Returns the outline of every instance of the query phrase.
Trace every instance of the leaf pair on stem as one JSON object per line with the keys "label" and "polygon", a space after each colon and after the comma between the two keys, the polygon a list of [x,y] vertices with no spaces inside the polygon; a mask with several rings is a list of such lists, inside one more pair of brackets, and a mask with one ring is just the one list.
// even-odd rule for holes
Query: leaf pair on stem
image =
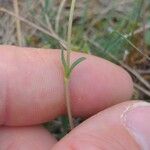
{"label": "leaf pair on stem", "polygon": [[61,58],[64,69],[64,72],[65,78],[69,79],[72,72],[75,67],[87,58],[84,57],[78,58],[76,61],[71,64],[71,66],[69,66],[65,58],[64,50],[61,50]]}

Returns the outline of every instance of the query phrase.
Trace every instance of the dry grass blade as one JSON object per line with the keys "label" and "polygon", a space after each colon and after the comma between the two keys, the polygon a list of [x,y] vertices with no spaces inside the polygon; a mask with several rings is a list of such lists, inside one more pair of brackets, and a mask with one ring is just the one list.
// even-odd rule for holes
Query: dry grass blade
{"label": "dry grass blade", "polygon": [[0,6],[0,11],[4,12],[12,16],[17,18],[23,22],[36,29],[43,33],[48,35],[56,40],[60,43],[60,46],[61,44],[63,48],[64,46],[65,50],[67,48],[66,44],[67,45],[65,41],[59,37],[51,33],[43,28],[39,26],[24,18],[20,16],[18,16],[12,12],[4,8],[1,8]]}
{"label": "dry grass blade", "polygon": [[132,68],[121,61],[117,60],[112,54],[108,53],[107,52],[108,55],[123,67],[126,69],[136,77],[143,85],[149,89],[150,89],[150,85],[149,82],[144,79],[136,70],[132,69]]}
{"label": "dry grass blade", "polygon": [[18,20],[19,12],[18,0],[13,0],[14,11],[16,16],[17,16],[16,20],[16,24],[17,38],[19,46],[22,46],[22,39],[21,28],[21,24],[19,18]]}
{"label": "dry grass blade", "polygon": [[[48,29],[53,35],[58,37],[58,36],[53,29],[52,25],[49,19],[49,17],[45,11],[45,17],[48,28]],[[44,2],[42,1],[39,2],[41,3],[43,8],[44,8]]]}
{"label": "dry grass blade", "polygon": [[150,74],[150,69],[146,70],[137,70],[137,72],[139,72],[141,74]]}
{"label": "dry grass blade", "polygon": [[150,97],[150,91],[148,90],[147,90],[139,85],[135,83],[134,82],[134,87],[145,94]]}
{"label": "dry grass blade", "polygon": [[[143,32],[143,27],[141,27],[139,28],[132,33],[134,34],[131,33],[127,35],[127,37],[131,37],[129,36],[140,34],[142,32]],[[144,28],[146,29],[144,29],[145,31],[149,29],[150,29],[150,24],[146,24]]]}
{"label": "dry grass blade", "polygon": [[60,18],[62,12],[65,4],[66,2],[66,0],[62,0],[62,1],[59,7],[57,17],[56,15],[55,28],[56,33],[58,33],[59,32],[59,28]]}

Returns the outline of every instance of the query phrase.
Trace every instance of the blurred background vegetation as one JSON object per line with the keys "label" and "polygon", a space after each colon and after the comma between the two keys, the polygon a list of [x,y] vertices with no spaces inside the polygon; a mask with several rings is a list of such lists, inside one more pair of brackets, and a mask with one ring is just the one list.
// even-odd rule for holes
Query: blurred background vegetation
{"label": "blurred background vegetation", "polygon": [[[77,1],[73,24],[72,50],[75,51],[82,52],[95,55],[99,57],[102,57],[116,63],[126,69],[131,75],[134,81],[134,86],[135,88],[133,98],[136,99],[141,99],[150,100],[150,0],[79,0]],[[0,0],[0,44],[18,45],[26,47],[47,48],[60,48],[66,46],[66,37],[69,13],[71,0],[4,0]],[[67,131],[68,125],[67,127],[68,122],[66,117],[61,117],[51,123],[47,123],[46,126],[60,139]],[[76,119],[78,124],[82,119]]]}

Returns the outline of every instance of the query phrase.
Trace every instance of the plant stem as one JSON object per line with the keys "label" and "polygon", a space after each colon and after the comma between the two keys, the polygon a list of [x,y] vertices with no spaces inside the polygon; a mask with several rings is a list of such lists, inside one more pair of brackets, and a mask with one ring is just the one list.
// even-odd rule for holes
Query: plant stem
{"label": "plant stem", "polygon": [[73,18],[75,6],[76,0],[72,0],[70,12],[69,20],[68,29],[67,44],[67,64],[69,68],[70,66],[70,60],[71,46],[71,40],[72,30]]}
{"label": "plant stem", "polygon": [[[66,58],[67,56],[66,60],[67,68],[70,69],[70,64],[71,66],[70,62],[71,46],[71,42],[72,30],[73,18],[75,6],[76,0],[72,0],[70,12],[69,19],[68,28],[67,43],[67,54]],[[72,115],[71,106],[70,93],[69,88],[70,74],[69,76],[65,74],[65,80],[64,78],[65,86],[65,94],[66,104],[68,116],[70,127],[71,131],[74,127],[73,119]]]}
{"label": "plant stem", "polygon": [[71,104],[70,97],[69,84],[69,79],[67,78],[65,78],[65,96],[66,100],[67,112],[69,121],[70,129],[72,130],[74,127],[73,118],[72,117]]}

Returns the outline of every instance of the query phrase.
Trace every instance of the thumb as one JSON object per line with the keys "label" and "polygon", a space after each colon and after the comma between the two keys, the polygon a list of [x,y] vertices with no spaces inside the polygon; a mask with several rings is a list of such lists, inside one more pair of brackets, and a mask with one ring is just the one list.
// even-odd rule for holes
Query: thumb
{"label": "thumb", "polygon": [[146,150],[150,150],[150,132],[149,128],[150,124],[150,115],[149,117],[150,110],[150,106],[148,103],[139,101],[134,101],[130,102],[125,102],[121,104],[112,107],[106,110],[105,110],[94,116],[89,119],[76,128],[66,136],[66,137],[56,144],[53,150],[63,150],[61,149],[70,150],[84,150],[82,149],[91,150],[96,150],[101,149],[110,150],[129,150],[127,149],[136,150],[140,150],[138,149]]}

